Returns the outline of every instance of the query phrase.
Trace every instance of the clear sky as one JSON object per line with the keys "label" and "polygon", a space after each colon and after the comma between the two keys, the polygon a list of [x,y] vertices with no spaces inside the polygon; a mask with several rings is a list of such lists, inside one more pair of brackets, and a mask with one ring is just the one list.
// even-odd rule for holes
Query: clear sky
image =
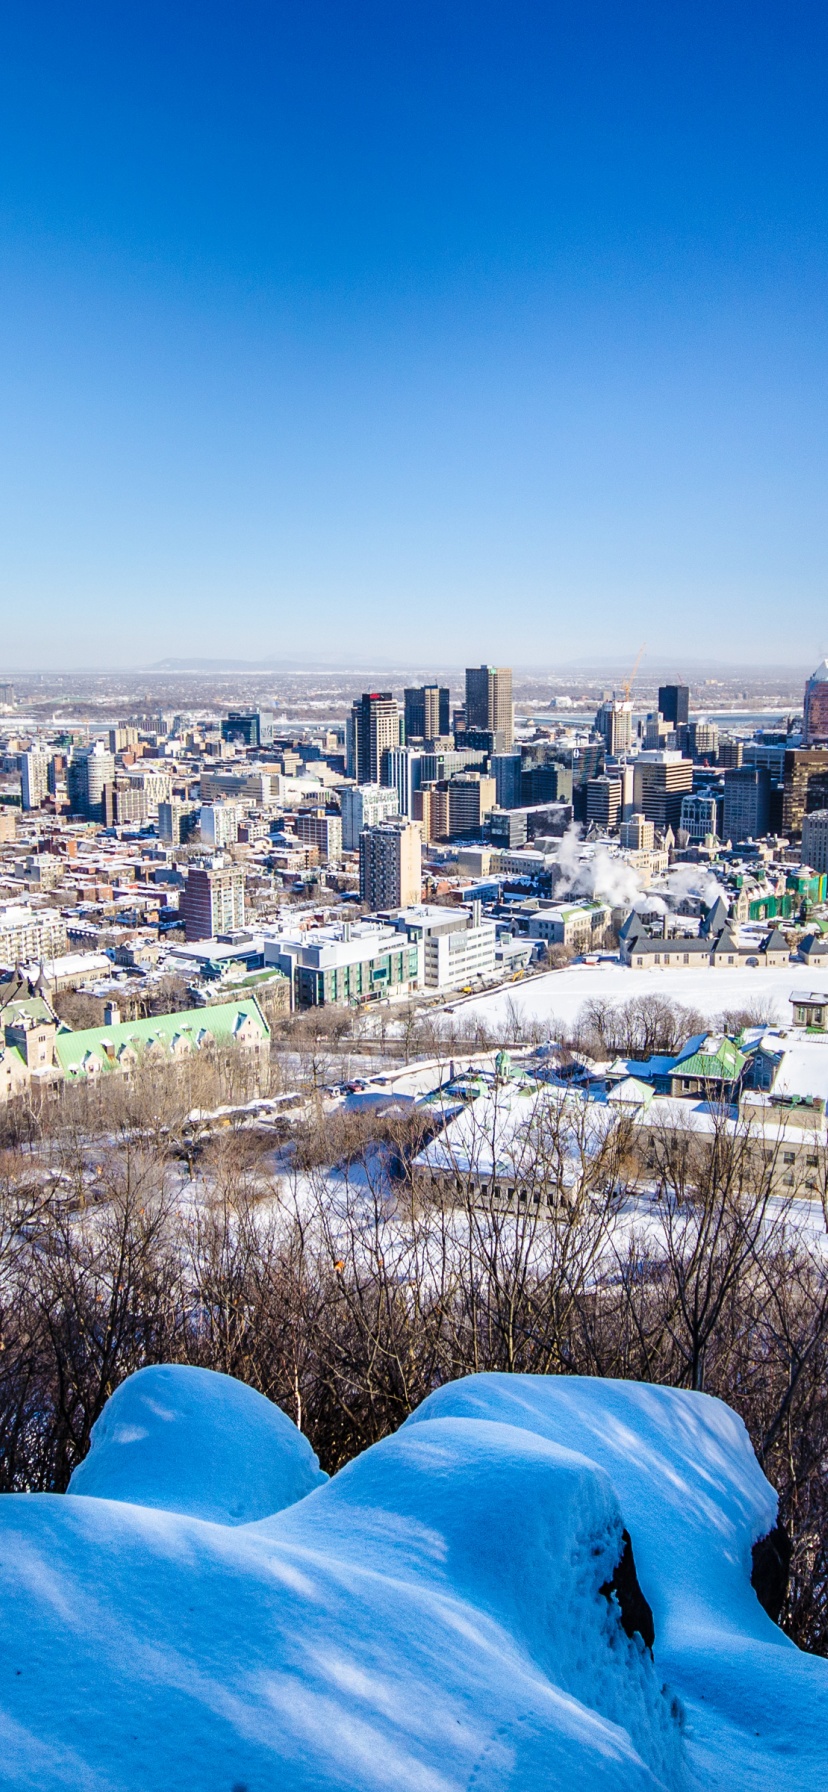
{"label": "clear sky", "polygon": [[0,668],[143,665],[168,655],[448,662],[485,658],[533,666],[637,650],[759,662],[815,662],[828,645],[826,460],[828,411],[828,8],[823,0],[408,0],[97,0],[11,0],[0,23]]}

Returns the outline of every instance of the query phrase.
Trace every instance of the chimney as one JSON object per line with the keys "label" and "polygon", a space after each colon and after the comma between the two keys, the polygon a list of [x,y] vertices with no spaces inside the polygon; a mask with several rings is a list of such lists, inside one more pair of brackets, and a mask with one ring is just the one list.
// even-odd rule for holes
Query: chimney
{"label": "chimney", "polygon": [[107,1027],[118,1025],[121,1019],[120,1010],[115,1002],[110,1000],[105,1003],[104,1012],[104,1023]]}

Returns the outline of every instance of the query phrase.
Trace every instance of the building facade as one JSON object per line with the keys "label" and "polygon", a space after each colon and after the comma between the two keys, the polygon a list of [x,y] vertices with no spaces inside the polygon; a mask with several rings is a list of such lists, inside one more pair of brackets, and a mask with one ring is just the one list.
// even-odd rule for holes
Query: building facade
{"label": "building facade", "polygon": [[245,926],[244,871],[237,867],[209,867],[197,866],[189,869],[181,901],[186,941],[210,938]]}
{"label": "building facade", "polygon": [[359,837],[364,829],[375,826],[390,817],[399,813],[399,800],[397,791],[388,786],[376,783],[344,788],[341,794],[342,842],[344,851],[357,851],[359,847]]}
{"label": "building facade", "polygon": [[802,825],[801,856],[801,863],[821,873],[828,873],[828,808],[805,815]]}
{"label": "building facade", "polygon": [[390,692],[367,692],[354,702],[347,727],[347,756],[348,774],[360,785],[380,783],[383,753],[388,749],[402,745],[402,718],[399,705]]}
{"label": "building facade", "polygon": [[806,685],[804,701],[803,739],[806,746],[828,746],[828,660],[824,660],[811,676]]}
{"label": "building facade", "polygon": [[514,718],[512,672],[510,668],[499,668],[484,665],[468,669],[465,675],[466,700],[465,707],[465,729],[489,732],[496,736],[496,743],[498,751],[508,751],[514,739]]}
{"label": "building facade", "polygon": [[387,821],[361,832],[359,840],[360,868],[360,900],[373,910],[394,909],[420,902],[422,889],[421,848],[421,830],[418,822],[400,819]]}

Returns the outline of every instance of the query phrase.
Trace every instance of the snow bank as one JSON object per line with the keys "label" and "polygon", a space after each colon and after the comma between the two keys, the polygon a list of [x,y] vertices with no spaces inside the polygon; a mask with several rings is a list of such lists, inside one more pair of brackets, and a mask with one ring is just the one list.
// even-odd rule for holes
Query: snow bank
{"label": "snow bank", "polygon": [[[775,1499],[758,1468],[741,1425],[726,1408],[701,1396],[599,1381],[483,1376],[453,1384],[432,1396],[404,1427],[298,1501],[254,1523],[208,1523],[172,1510],[91,1497],[7,1496],[0,1504],[0,1718],[3,1724],[2,1785],[107,1792],[271,1792],[611,1792],[820,1792],[825,1778],[828,1664],[799,1654],[764,1615],[750,1586],[751,1545],[775,1520]],[[641,1592],[631,1580],[624,1531],[631,1537]],[[227,1437],[239,1408],[229,1391]],[[646,1600],[655,1618],[650,1652]]]}
{"label": "snow bank", "polygon": [[223,1524],[241,1525],[271,1514],[302,1498],[326,1479],[307,1440],[279,1408],[246,1384],[223,1374],[185,1365],[150,1366],[129,1377],[114,1393],[93,1429],[90,1451],[71,1477],[69,1494],[132,1502]]}

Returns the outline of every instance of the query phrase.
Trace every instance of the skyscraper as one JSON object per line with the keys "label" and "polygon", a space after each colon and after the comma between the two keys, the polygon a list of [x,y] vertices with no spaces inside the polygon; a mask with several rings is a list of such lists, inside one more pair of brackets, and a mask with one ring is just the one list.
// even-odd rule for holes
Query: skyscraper
{"label": "skyscraper", "polygon": [[380,782],[383,751],[401,745],[401,718],[399,705],[390,692],[369,692],[354,701],[348,723],[348,774],[356,779],[357,784],[376,784]]}
{"label": "skyscraper", "polygon": [[663,718],[675,728],[687,724],[689,717],[689,687],[682,684],[669,684],[658,688],[658,708]]}
{"label": "skyscraper", "polygon": [[632,703],[628,700],[622,700],[614,697],[603,702],[597,712],[595,726],[597,732],[603,737],[607,752],[610,756],[629,751],[632,745]]}
{"label": "skyscraper", "polygon": [[805,689],[803,739],[806,746],[821,746],[828,745],[828,660],[824,659],[808,680]]}
{"label": "skyscraper", "polygon": [[450,688],[433,684],[420,687],[405,688],[404,694],[405,742],[415,739],[425,739],[429,740],[448,735],[450,731]]}
{"label": "skyscraper", "polygon": [[465,723],[466,730],[478,730],[491,732],[497,736],[497,751],[506,751],[512,744],[514,737],[514,717],[512,687],[512,672],[510,668],[497,668],[484,665],[476,668],[468,668],[465,675],[466,685]]}

